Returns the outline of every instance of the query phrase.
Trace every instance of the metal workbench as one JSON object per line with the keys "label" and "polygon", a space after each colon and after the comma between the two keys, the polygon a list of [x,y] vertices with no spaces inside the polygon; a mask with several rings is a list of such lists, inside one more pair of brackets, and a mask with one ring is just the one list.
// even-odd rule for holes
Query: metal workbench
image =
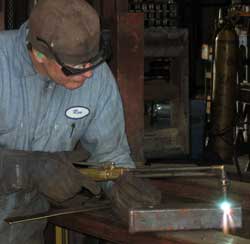
{"label": "metal workbench", "polygon": [[[250,237],[248,232],[249,220],[250,194],[248,189],[249,185],[246,183],[233,182],[231,185],[229,195],[231,199],[240,203],[243,209],[243,228],[239,230],[235,230],[233,235],[225,234],[221,231],[217,230],[189,231],[143,233],[131,234],[128,232],[128,228],[124,227],[112,213],[111,210],[99,211],[88,213],[75,214],[63,216],[54,217],[49,220],[50,224],[56,225],[70,230],[89,235],[116,243],[141,244],[153,244],[174,244],[178,243],[183,244],[215,244],[223,244],[227,243],[234,244],[246,244],[250,243]],[[158,180],[154,181],[155,185],[161,189],[167,198],[178,197],[178,198],[195,202],[202,201],[214,202],[220,195],[220,190],[216,181],[212,179],[210,180],[202,180],[198,182],[194,180],[178,181],[180,180]]]}
{"label": "metal workbench", "polygon": [[221,232],[217,231],[190,231],[150,233],[133,234],[129,234],[127,228],[122,226],[119,222],[113,215],[110,211],[106,210],[101,212],[96,211],[96,212],[86,214],[74,214],[70,215],[51,218],[50,223],[78,232],[96,237],[101,239],[110,241],[114,243],[141,244],[192,244],[212,244],[210,243],[223,244],[227,243],[234,244],[246,244],[250,242],[250,240],[231,235],[225,235]]}

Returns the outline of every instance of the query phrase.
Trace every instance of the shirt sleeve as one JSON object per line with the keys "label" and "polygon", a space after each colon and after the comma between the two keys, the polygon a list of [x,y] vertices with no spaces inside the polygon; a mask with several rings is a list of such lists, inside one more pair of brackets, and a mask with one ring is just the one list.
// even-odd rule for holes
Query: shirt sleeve
{"label": "shirt sleeve", "polygon": [[121,99],[116,82],[110,70],[106,64],[104,64],[100,71],[99,82],[101,84],[101,88],[99,88],[98,97],[94,114],[92,119],[84,136],[82,137],[81,142],[86,149],[91,153],[91,157],[88,161],[95,162],[113,161],[117,166],[128,167],[136,167],[130,155],[130,149],[127,141],[127,137],[125,132],[124,117],[124,113]]}

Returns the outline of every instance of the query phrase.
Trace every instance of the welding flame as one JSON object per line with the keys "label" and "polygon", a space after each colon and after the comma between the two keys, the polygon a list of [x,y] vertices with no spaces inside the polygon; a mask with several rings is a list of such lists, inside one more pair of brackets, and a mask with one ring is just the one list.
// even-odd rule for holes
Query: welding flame
{"label": "welding flame", "polygon": [[234,228],[233,220],[232,215],[232,208],[230,203],[226,201],[225,201],[220,204],[220,207],[223,212],[223,217],[222,224],[223,232],[224,234],[228,234],[230,229]]}
{"label": "welding flame", "polygon": [[229,215],[231,211],[231,204],[229,202],[225,201],[221,203],[220,207],[223,212],[227,215]]}

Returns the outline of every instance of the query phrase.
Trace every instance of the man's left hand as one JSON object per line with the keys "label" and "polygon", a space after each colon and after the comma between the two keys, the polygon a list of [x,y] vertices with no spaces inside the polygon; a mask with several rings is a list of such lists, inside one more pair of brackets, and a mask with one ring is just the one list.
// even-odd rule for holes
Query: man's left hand
{"label": "man's left hand", "polygon": [[111,189],[110,196],[111,201],[114,212],[119,216],[123,223],[128,224],[129,210],[135,208],[140,208],[158,205],[161,203],[161,192],[156,188],[152,184],[149,179],[143,179],[139,178],[128,172],[118,178],[114,183]]}

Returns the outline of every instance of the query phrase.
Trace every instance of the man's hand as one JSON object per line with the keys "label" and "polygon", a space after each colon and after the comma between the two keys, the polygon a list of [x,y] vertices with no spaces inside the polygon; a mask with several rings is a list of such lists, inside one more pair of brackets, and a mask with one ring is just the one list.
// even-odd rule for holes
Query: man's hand
{"label": "man's hand", "polygon": [[34,152],[11,150],[6,150],[2,149],[0,152],[0,165],[1,169],[0,178],[0,193],[8,194],[12,192],[29,188],[33,186],[37,187],[39,191],[53,201],[60,202],[74,197],[82,188],[86,188],[95,195],[99,194],[101,190],[99,186],[94,181],[87,177],[82,175],[72,164],[72,162],[68,161],[68,157],[62,152],[54,153],[38,152]]}
{"label": "man's hand", "polygon": [[66,161],[63,153],[54,153],[48,154],[46,153],[34,152],[40,160],[33,161],[33,155],[32,158],[33,164],[30,171],[32,177],[34,181],[37,185],[39,190],[45,195],[55,201],[60,202],[71,198],[77,194],[83,188],[87,189],[95,195],[99,194],[101,190],[99,186],[93,180],[86,176],[84,176],[74,167],[70,161]]}
{"label": "man's hand", "polygon": [[129,209],[136,208],[140,208],[157,205],[161,203],[161,192],[151,184],[149,180],[139,178],[134,176],[130,173],[126,173],[118,178],[114,183],[111,190],[110,195],[111,200],[113,207],[114,212],[118,215],[125,224],[128,224],[128,219]]}
{"label": "man's hand", "polygon": [[[22,190],[30,190],[34,188],[34,183],[29,175],[25,162],[20,162],[24,160],[23,159],[16,156],[16,151],[8,150],[4,149],[0,149],[0,195],[4,194],[9,194]],[[17,151],[19,152],[21,155],[21,151]]]}

